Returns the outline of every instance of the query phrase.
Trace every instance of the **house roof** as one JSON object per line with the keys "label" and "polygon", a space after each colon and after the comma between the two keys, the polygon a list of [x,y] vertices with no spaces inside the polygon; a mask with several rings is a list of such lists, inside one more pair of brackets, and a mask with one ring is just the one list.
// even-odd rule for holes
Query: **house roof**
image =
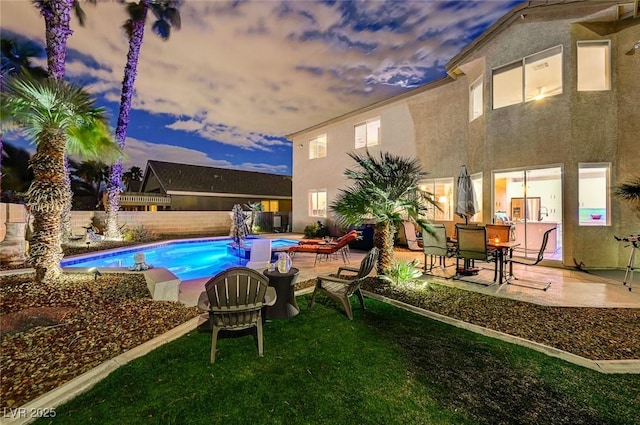
{"label": "house roof", "polygon": [[210,167],[149,160],[147,164],[143,186],[144,188],[151,174],[155,175],[166,194],[191,194],[207,196],[231,196],[235,195],[244,196],[269,197],[282,199],[292,197],[292,181],[291,176],[255,172],[224,168]]}
{"label": "house roof", "polygon": [[[582,17],[615,6],[627,5],[633,9],[629,17],[638,17],[638,0],[531,0],[522,3],[514,7],[458,53],[445,65],[446,73],[455,78],[459,73],[458,67],[475,51],[489,42],[499,34],[516,22],[525,20],[538,13],[559,13],[562,19]],[[625,16],[618,16],[616,10],[616,16],[612,19],[619,19]]]}

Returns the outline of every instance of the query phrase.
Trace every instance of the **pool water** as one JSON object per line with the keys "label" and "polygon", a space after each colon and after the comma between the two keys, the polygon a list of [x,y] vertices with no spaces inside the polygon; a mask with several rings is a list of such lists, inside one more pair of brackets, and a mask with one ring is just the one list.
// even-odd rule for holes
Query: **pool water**
{"label": "pool water", "polygon": [[[210,238],[208,239],[193,239],[174,241],[89,254],[61,260],[61,266],[65,268],[80,267],[84,268],[91,267],[103,268],[110,267],[118,267],[131,268],[134,264],[133,256],[137,253],[143,253],[147,264],[154,267],[164,267],[171,271],[183,281],[206,277],[211,277],[219,272],[231,267],[245,265],[248,260],[229,253],[227,247],[233,241],[229,238]],[[297,244],[298,240],[280,238],[271,240],[273,250],[285,248]],[[243,246],[250,245],[253,238],[249,238],[243,242]]]}

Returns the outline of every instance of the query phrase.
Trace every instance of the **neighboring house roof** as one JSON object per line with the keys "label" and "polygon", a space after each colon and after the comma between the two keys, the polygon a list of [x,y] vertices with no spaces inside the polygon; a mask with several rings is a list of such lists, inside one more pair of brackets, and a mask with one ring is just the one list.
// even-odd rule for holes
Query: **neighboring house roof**
{"label": "neighboring house roof", "polygon": [[127,182],[126,187],[126,192],[140,192],[141,190],[142,185],[142,181],[136,180],[131,180]]}
{"label": "neighboring house roof", "polygon": [[201,166],[157,161],[148,161],[143,182],[143,191],[152,173],[157,179],[165,194],[173,195],[227,196],[243,196],[270,197],[276,199],[292,198],[292,180],[290,176],[247,171],[233,169]]}

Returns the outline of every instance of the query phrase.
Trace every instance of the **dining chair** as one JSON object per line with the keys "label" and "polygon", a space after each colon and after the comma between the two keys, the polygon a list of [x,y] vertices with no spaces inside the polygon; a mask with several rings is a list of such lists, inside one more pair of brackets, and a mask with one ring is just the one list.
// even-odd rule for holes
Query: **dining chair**
{"label": "dining chair", "polygon": [[[485,226],[480,226],[456,224],[457,236],[458,243],[456,253],[456,278],[469,272],[468,265],[470,260],[476,260],[494,263],[494,276],[493,281],[495,282],[497,278],[498,266],[498,260],[499,256],[497,252],[487,246],[487,235]],[[463,259],[463,267],[459,268],[459,259]]]}
{"label": "dining chair", "polygon": [[[431,272],[435,265],[435,258],[438,258],[440,267],[446,268],[446,258],[450,257],[450,249],[448,244],[448,240],[446,232],[446,228],[444,224],[432,224],[432,226],[434,233],[432,234],[423,229],[422,238],[423,242],[424,264],[424,273],[427,274],[427,263],[429,263],[428,271]],[[429,256],[429,262],[426,260]]]}
{"label": "dining chair", "polygon": [[[556,230],[555,227],[546,231],[543,235],[541,245],[536,258],[531,260],[518,258],[511,258],[507,260],[512,264],[518,264],[528,266],[535,266],[543,260],[545,251],[548,244],[549,236],[552,231]],[[520,279],[512,274],[511,277],[520,282],[516,284],[513,280],[508,283],[520,286],[529,287],[535,289],[540,289],[546,291],[551,284],[551,281],[536,281],[525,279]],[[526,282],[532,283],[532,285],[527,285]]]}
{"label": "dining chair", "polygon": [[499,241],[505,242],[511,240],[511,225],[499,224],[486,224],[485,226],[488,240],[495,240],[497,237]]}

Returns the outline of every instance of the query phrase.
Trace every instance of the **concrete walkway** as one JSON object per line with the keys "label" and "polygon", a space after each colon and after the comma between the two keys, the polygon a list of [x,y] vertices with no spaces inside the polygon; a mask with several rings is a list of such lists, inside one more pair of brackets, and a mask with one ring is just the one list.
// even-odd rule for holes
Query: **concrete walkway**
{"label": "concrete walkway", "polygon": [[[575,270],[556,267],[514,265],[513,273],[519,280],[511,280],[512,284],[505,283],[498,285],[493,283],[493,270],[481,270],[478,275],[466,277],[464,281],[451,279],[455,269],[455,259],[447,259],[447,268],[433,268],[432,273],[436,276],[423,277],[437,279],[439,283],[482,293],[549,306],[583,307],[640,308],[640,273],[636,273],[633,284],[635,288],[630,292],[622,283],[624,271],[613,272],[607,277]],[[292,260],[292,265],[300,270],[298,278],[299,282],[315,278],[321,274],[335,273],[343,263],[339,256],[330,261],[322,261],[315,264],[315,254],[307,253],[297,253]],[[204,290],[205,278],[180,283],[179,300],[189,306],[196,305],[199,294]],[[424,256],[421,251],[410,251],[405,248],[395,250],[395,259],[401,261],[419,260],[421,268],[424,261]],[[349,265],[357,267],[366,252],[351,251]],[[541,286],[536,282],[552,282],[546,291],[533,288]],[[286,238],[300,238],[300,235],[287,234]],[[282,237],[282,234],[274,234],[267,237]]]}

